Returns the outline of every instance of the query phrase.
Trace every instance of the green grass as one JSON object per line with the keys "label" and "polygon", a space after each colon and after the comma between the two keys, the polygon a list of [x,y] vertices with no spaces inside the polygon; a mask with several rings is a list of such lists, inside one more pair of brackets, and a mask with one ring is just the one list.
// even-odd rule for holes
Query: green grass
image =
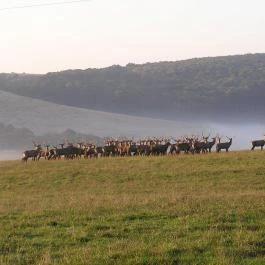
{"label": "green grass", "polygon": [[55,161],[24,164],[20,162],[0,162],[0,264],[151,264],[217,264],[264,264],[265,256],[265,153],[256,151],[221,154],[167,157],[123,158],[106,158],[97,160],[63,161]]}

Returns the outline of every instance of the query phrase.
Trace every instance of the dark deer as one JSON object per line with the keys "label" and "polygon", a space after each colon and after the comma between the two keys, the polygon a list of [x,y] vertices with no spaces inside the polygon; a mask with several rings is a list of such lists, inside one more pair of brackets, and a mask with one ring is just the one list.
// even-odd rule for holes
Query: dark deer
{"label": "dark deer", "polygon": [[24,152],[23,151],[22,160],[23,162],[27,162],[29,158],[32,158],[33,161],[38,161],[39,154],[41,151],[41,145],[35,145],[34,143],[34,145],[36,149],[34,150],[28,150]]}
{"label": "dark deer", "polygon": [[230,141],[226,142],[221,143],[220,141],[220,137],[216,137],[218,138],[218,143],[216,145],[216,151],[219,152],[223,149],[227,151],[225,152],[228,152],[230,147],[232,144],[232,138],[227,137],[229,140]]}
{"label": "dark deer", "polygon": [[182,151],[187,154],[189,154],[187,153],[191,150],[192,146],[192,143],[193,139],[191,138],[186,138],[185,141],[177,140],[176,141],[175,148],[176,154],[178,154]]}
{"label": "dark deer", "polygon": [[257,147],[261,147],[261,149],[262,151],[265,144],[265,139],[263,140],[256,140],[252,141],[252,146],[251,150],[254,150],[256,146]]}
{"label": "dark deer", "polygon": [[165,155],[167,154],[168,150],[171,146],[170,142],[166,142],[165,144],[161,144],[159,141],[159,144],[155,145],[152,149],[151,154],[154,155]]}
{"label": "dark deer", "polygon": [[192,153],[196,153],[199,154],[200,152],[205,153],[206,153],[207,149],[206,151],[206,143],[209,137],[203,137],[203,141],[201,141],[197,138],[194,138],[192,142]]}
{"label": "dark deer", "polygon": [[216,138],[212,138],[212,141],[208,142],[208,140],[205,144],[205,148],[207,152],[211,153],[212,148],[216,143]]}

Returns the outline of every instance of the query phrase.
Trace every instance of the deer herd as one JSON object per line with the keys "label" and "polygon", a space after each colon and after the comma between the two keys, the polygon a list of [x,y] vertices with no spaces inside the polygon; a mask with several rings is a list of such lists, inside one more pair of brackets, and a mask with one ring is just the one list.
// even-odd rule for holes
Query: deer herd
{"label": "deer herd", "polygon": [[[221,137],[217,136],[210,139],[210,135],[206,136],[202,135],[201,137],[196,136],[188,137],[183,137],[178,139],[168,138],[155,138],[155,137],[137,140],[127,139],[106,139],[104,145],[100,146],[89,143],[61,144],[57,146],[52,146],[48,145],[42,146],[39,144],[34,144],[34,149],[23,152],[22,161],[27,162],[29,158],[34,161],[38,161],[42,158],[47,160],[66,159],[79,159],[83,158],[87,159],[90,158],[126,156],[146,156],[177,155],[181,153],[190,154],[211,153],[213,147],[215,146],[217,152],[224,150],[228,152],[232,144],[232,138],[227,137],[227,141],[221,143]],[[261,140],[252,142],[253,146],[252,150],[259,146],[263,148],[265,141]]]}
{"label": "deer herd", "polygon": [[[48,145],[42,146],[39,144],[34,144],[34,149],[25,151],[23,152],[22,161],[27,162],[30,157],[34,161],[39,161],[42,157],[46,160],[67,159],[72,159],[108,157],[113,156],[115,157],[120,156],[146,156],[173,155],[177,155],[181,153],[190,154],[211,153],[213,147],[215,146],[216,152],[220,152],[224,149],[227,153],[232,144],[232,138],[227,137],[227,141],[221,143],[221,137],[217,136],[212,138],[208,134],[206,137],[202,135],[201,137],[196,136],[188,137],[183,137],[179,139],[167,138],[151,138],[141,139],[137,141],[125,139],[109,139],[105,140],[105,144],[102,146],[98,146],[94,144],[87,143],[67,144],[60,144],[57,146],[52,146]],[[252,146],[251,150],[253,150],[257,147],[260,147],[262,151],[265,144],[265,137],[264,140],[256,140],[252,141]]]}

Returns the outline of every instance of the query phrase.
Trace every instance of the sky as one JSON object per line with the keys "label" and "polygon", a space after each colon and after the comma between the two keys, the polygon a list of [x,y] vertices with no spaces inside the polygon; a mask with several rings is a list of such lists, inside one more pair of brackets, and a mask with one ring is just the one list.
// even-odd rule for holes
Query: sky
{"label": "sky", "polygon": [[7,7],[36,4],[60,2],[64,0],[0,0],[0,72],[35,73],[44,73],[72,69],[102,68],[116,64],[123,65],[130,63],[140,63],[164,61],[174,61],[198,57],[216,56],[265,52],[265,0],[257,0],[157,0],[95,0],[69,4],[2,10]]}

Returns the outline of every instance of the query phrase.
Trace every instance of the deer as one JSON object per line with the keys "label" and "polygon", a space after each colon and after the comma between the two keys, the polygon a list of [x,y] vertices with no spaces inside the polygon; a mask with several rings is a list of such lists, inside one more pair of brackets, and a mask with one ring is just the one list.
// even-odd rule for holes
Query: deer
{"label": "deer", "polygon": [[226,142],[221,143],[220,141],[221,139],[222,138],[218,137],[217,136],[218,142],[216,145],[216,152],[220,153],[219,152],[223,149],[227,151],[225,152],[228,152],[230,147],[232,144],[232,138],[230,138],[226,136],[227,137],[229,141],[227,142]]}
{"label": "deer", "polygon": [[35,150],[28,150],[23,152],[22,159],[23,162],[27,162],[29,158],[32,158],[33,161],[37,161],[39,160],[38,158],[39,154],[41,151],[42,150],[41,145],[38,145],[34,144]]}
{"label": "deer", "polygon": [[194,136],[192,142],[192,151],[193,155],[195,153],[201,153],[199,152],[205,153],[207,152],[206,145],[206,144],[208,140],[209,136],[208,137],[204,137],[202,133],[202,139],[204,140],[199,140],[199,138]]}
{"label": "deer", "polygon": [[40,147],[40,151],[38,155],[37,160],[41,160],[39,159],[43,157],[46,161],[48,159],[50,150],[49,149],[50,146],[49,145],[45,145],[45,149],[41,148]]}
{"label": "deer", "polygon": [[264,134],[264,139],[262,140],[253,140],[252,142],[252,146],[251,150],[254,150],[256,146],[257,147],[261,147],[261,149],[262,151],[265,144],[265,136]]}
{"label": "deer", "polygon": [[205,148],[207,152],[211,153],[212,146],[213,147],[216,143],[216,137],[212,138],[212,141],[208,142],[208,140],[205,144]]}
{"label": "deer", "polygon": [[176,154],[180,154],[181,150],[182,151],[186,154],[188,154],[188,153],[192,148],[192,143],[193,139],[189,138],[184,139],[186,140],[175,140],[176,144],[173,146],[175,146],[175,150]]}
{"label": "deer", "polygon": [[159,144],[157,144],[152,148],[151,153],[153,155],[165,155],[168,153],[169,147],[171,150],[171,145],[169,141],[165,141],[167,142],[164,144],[162,144],[159,140]]}

